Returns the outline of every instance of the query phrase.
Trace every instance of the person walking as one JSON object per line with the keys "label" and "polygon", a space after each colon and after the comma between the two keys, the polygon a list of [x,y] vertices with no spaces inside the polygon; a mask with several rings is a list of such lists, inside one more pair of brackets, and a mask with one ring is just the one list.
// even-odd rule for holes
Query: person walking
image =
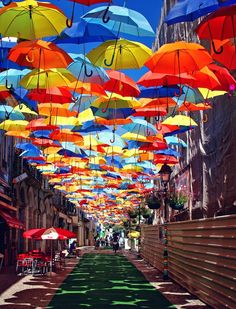
{"label": "person walking", "polygon": [[113,237],[113,251],[116,253],[119,248],[119,238],[118,234],[114,234]]}

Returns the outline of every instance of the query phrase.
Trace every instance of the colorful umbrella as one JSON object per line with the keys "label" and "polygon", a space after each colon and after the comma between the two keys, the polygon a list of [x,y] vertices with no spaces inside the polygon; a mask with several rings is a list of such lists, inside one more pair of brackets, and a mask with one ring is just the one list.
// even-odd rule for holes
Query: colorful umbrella
{"label": "colorful umbrella", "polygon": [[150,49],[144,45],[138,42],[131,41],[123,39],[117,40],[111,40],[103,43],[97,47],[91,50],[87,55],[87,56],[94,65],[110,68],[114,70],[125,69],[141,68],[146,60],[150,57],[152,53]]}
{"label": "colorful umbrella", "polygon": [[76,81],[76,78],[67,70],[63,68],[52,68],[54,69],[45,70],[41,70],[35,69],[33,70],[22,78],[20,82],[20,85],[27,89],[37,89],[39,93],[41,88],[42,88],[46,89],[56,87],[66,87],[70,86],[71,83]]}
{"label": "colorful umbrella", "polygon": [[50,3],[39,2],[32,0],[26,0],[26,1],[10,3],[10,4],[0,9],[0,27],[2,36],[11,37],[15,37],[23,39],[32,40],[37,39],[48,36],[59,35],[66,26],[66,17],[62,11],[54,5]]}
{"label": "colorful umbrella", "polygon": [[39,68],[44,70],[52,68],[66,68],[73,60],[66,52],[51,42],[47,42],[42,40],[38,40],[32,41],[21,42],[15,46],[11,49],[8,55],[8,59],[21,65],[22,66],[26,66],[32,68]]}
{"label": "colorful umbrella", "polygon": [[[179,42],[165,44],[156,52],[152,56],[145,64],[152,72],[159,73],[172,74],[180,76],[181,73],[185,73],[192,72],[198,70],[211,63],[213,60],[208,52],[204,47],[199,44],[193,43],[189,43],[182,41],[177,41]],[[180,85],[181,83],[181,77],[180,80]]]}
{"label": "colorful umbrella", "polygon": [[136,97],[139,95],[140,91],[138,87],[134,81],[122,72],[112,70],[108,70],[110,71],[107,71],[108,77],[110,78],[103,86],[103,88],[107,91],[113,92],[122,95],[123,97],[127,96],[132,97]]}
{"label": "colorful umbrella", "polygon": [[130,9],[123,7],[113,5],[107,7],[101,6],[90,11],[81,17],[87,21],[91,21],[106,25],[110,29],[118,33],[118,35],[121,33],[129,34],[139,36],[155,36],[154,32],[146,18],[140,13]]}
{"label": "colorful umbrella", "polygon": [[27,95],[29,99],[33,100],[38,101],[41,103],[46,103],[50,102],[63,104],[65,103],[69,103],[73,101],[73,97],[70,91],[65,88],[61,87],[51,87],[53,88],[39,89],[34,89],[30,91]]}
{"label": "colorful umbrella", "polygon": [[214,40],[214,48],[211,49],[211,55],[213,59],[222,64],[230,70],[235,70],[236,68],[236,45],[233,39],[227,39],[222,41],[216,40]]}

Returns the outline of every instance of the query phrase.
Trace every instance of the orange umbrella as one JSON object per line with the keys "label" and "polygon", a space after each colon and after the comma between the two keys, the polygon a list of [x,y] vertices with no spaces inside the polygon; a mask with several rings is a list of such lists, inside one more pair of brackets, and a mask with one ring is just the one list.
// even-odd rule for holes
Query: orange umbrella
{"label": "orange umbrella", "polygon": [[38,111],[39,115],[50,116],[55,116],[70,117],[78,115],[76,111],[71,111],[67,108],[69,108],[69,104],[64,104],[62,105],[58,103],[45,103],[41,104],[38,104]]}
{"label": "orange umbrella", "polygon": [[132,120],[130,118],[122,119],[116,119],[108,120],[100,117],[96,117],[96,123],[99,124],[108,126],[111,125],[122,125],[130,123],[132,123]]}
{"label": "orange umbrella", "polygon": [[138,87],[134,81],[129,77],[123,73],[118,71],[110,70],[111,71],[107,71],[107,73],[110,79],[103,86],[104,90],[116,93],[122,95],[122,96],[135,97],[139,96],[140,92],[139,88]]}
{"label": "orange umbrella", "polygon": [[227,39],[222,41],[214,40],[215,50],[213,47],[211,50],[211,54],[213,59],[222,64],[230,70],[235,70],[236,68],[236,46],[235,44],[232,40],[228,39]]}
{"label": "orange umbrella", "polygon": [[132,116],[136,117],[140,116],[149,117],[154,117],[165,116],[167,113],[166,109],[162,107],[140,107],[135,109],[136,111]]}
{"label": "orange umbrella", "polygon": [[73,59],[62,49],[57,46],[51,42],[47,42],[42,40],[38,40],[34,41],[27,41],[21,42],[12,48],[7,56],[10,60],[19,64],[22,66],[26,66],[32,68],[40,68],[45,70],[52,68],[66,68],[69,64],[73,62]]}
{"label": "orange umbrella", "polygon": [[34,131],[39,130],[54,130],[59,128],[58,126],[52,125],[47,125],[49,124],[45,123],[45,119],[43,118],[38,118],[40,119],[36,119],[29,122],[25,129],[28,130]]}
{"label": "orange umbrella", "polygon": [[87,83],[82,82],[77,80],[77,81],[71,83],[70,85],[70,89],[74,90],[74,92],[77,92],[81,94],[98,95],[98,96],[103,95],[107,96],[106,95],[106,93],[102,87],[103,86],[101,86],[97,84]]}
{"label": "orange umbrella", "polygon": [[145,64],[152,72],[170,74],[172,74],[180,76],[181,73],[186,73],[196,71],[213,62],[213,59],[205,48],[199,44],[193,43],[189,43],[182,41],[178,41],[178,42],[166,44],[164,45],[147,60]]}

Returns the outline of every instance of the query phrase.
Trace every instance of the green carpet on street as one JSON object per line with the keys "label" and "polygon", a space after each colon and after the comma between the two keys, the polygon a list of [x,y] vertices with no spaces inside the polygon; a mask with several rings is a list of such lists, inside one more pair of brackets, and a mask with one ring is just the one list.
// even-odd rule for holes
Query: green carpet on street
{"label": "green carpet on street", "polygon": [[100,309],[117,308],[121,309],[130,308],[151,308],[155,309],[176,308],[166,298],[151,285],[147,281],[141,273],[128,261],[126,257],[120,255],[102,254],[85,254],[73,271],[64,281],[48,306],[48,308],[58,309],[87,308]]}

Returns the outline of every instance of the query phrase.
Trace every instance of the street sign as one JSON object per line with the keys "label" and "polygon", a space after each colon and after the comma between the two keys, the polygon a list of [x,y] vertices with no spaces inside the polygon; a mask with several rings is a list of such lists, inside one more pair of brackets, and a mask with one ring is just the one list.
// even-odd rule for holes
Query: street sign
{"label": "street sign", "polygon": [[24,173],[20,175],[15,178],[14,178],[12,182],[14,183],[12,184],[15,184],[27,178],[28,176],[28,174],[26,173]]}

